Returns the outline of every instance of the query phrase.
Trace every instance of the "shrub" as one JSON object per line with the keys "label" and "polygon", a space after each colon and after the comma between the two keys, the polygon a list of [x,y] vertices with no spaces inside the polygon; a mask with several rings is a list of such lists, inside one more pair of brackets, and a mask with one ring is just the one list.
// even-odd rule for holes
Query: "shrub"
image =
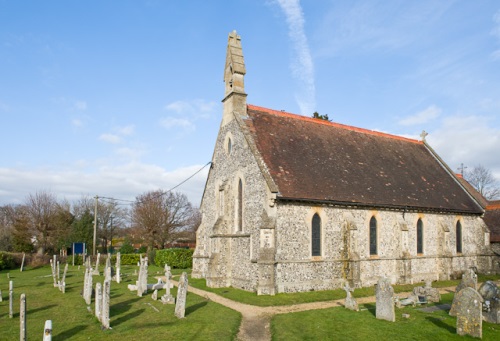
{"label": "shrub", "polygon": [[122,253],[120,254],[131,254],[135,252],[133,245],[132,247],[131,241],[127,238],[126,237],[119,251]]}
{"label": "shrub", "polygon": [[166,264],[173,268],[178,268],[183,269],[192,267],[192,257],[195,250],[189,249],[171,248],[173,249],[165,249],[156,251],[155,263],[157,266],[162,267]]}
{"label": "shrub", "polygon": [[10,269],[14,269],[15,265],[14,259],[11,254],[4,252],[0,252],[0,270]]}
{"label": "shrub", "polygon": [[[137,264],[140,260],[140,255],[138,254],[121,254],[121,264],[124,265],[137,265]],[[115,261],[116,261],[116,256],[114,257]]]}

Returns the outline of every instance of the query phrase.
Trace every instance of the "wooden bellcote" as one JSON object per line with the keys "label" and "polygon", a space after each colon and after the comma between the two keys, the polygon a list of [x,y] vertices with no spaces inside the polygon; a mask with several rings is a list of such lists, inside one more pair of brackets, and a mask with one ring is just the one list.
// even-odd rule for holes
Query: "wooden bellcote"
{"label": "wooden bellcote", "polygon": [[231,121],[234,113],[244,116],[246,115],[246,95],[244,88],[244,77],[246,71],[241,44],[241,37],[234,31],[229,34],[224,72],[225,92],[223,103],[223,118],[222,125],[224,125]]}

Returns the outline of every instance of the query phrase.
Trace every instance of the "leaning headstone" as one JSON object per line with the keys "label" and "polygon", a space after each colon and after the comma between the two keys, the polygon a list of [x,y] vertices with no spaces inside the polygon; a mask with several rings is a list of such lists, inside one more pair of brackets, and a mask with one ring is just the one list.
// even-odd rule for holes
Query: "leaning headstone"
{"label": "leaning headstone", "polygon": [[20,272],[22,272],[24,267],[25,260],[25,256],[26,256],[24,252],[23,251],[23,256],[21,265],[20,270]]}
{"label": "leaning headstone", "polygon": [[26,319],[26,296],[23,292],[20,297],[20,339],[21,341],[25,341],[27,340]]}
{"label": "leaning headstone", "polygon": [[102,305],[101,307],[102,311],[101,316],[101,320],[100,320],[103,328],[106,329],[110,329],[110,286],[111,282],[109,281],[105,281],[103,286],[102,299]]}
{"label": "leaning headstone", "polygon": [[66,285],[65,280],[68,268],[68,263],[66,263],[65,266],[62,278],[59,282],[59,288],[62,293],[65,293],[65,289]]}
{"label": "leaning headstone", "polygon": [[346,283],[343,289],[346,291],[345,308],[355,311],[359,311],[359,309],[358,305],[356,301],[352,295],[352,292],[355,290],[351,288],[350,287],[348,283]]}
{"label": "leaning headstone", "polygon": [[9,318],[13,318],[13,281],[9,281]]}
{"label": "leaning headstone", "polygon": [[172,296],[170,291],[171,287],[171,280],[170,282],[171,276],[170,268],[169,266],[165,264],[165,275],[166,281],[165,285],[166,293],[161,298],[162,303],[165,304],[174,304],[176,299]]}
{"label": "leaning headstone", "polygon": [[155,302],[158,298],[158,291],[159,290],[155,289],[152,295],[152,298]]}
{"label": "leaning headstone", "polygon": [[462,335],[470,335],[474,337],[482,338],[482,297],[474,288],[466,287],[456,294],[454,299],[456,308],[457,323],[456,321],[457,334]]}
{"label": "leaning headstone", "polygon": [[45,323],[44,328],[43,341],[52,341],[52,321],[50,320],[46,320]]}
{"label": "leaning headstone", "polygon": [[97,282],[95,288],[95,315],[99,321],[101,321],[102,311],[103,295],[102,288],[102,284],[99,282]]}
{"label": "leaning headstone", "polygon": [[384,277],[379,279],[376,289],[376,318],[385,320],[395,322],[394,296],[394,291],[392,287],[388,278]]}
{"label": "leaning headstone", "polygon": [[462,290],[467,287],[469,287],[475,290],[477,290],[477,276],[473,270],[474,269],[469,269],[463,274],[462,279],[458,286],[456,288],[454,297],[451,308],[449,312],[449,315],[454,316],[456,316],[456,308],[455,299],[458,293]]}
{"label": "leaning headstone", "polygon": [[179,318],[184,318],[185,316],[186,298],[187,294],[188,282],[187,273],[183,272],[180,279],[178,287],[175,310],[175,316]]}
{"label": "leaning headstone", "polygon": [[99,269],[100,257],[100,253],[97,253],[97,257],[95,267],[93,272],[92,275],[95,275],[99,276],[100,274]]}

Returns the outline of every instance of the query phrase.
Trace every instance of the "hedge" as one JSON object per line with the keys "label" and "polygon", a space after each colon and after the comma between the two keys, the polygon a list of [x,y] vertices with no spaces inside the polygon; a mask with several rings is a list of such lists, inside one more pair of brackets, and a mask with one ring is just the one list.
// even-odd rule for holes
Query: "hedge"
{"label": "hedge", "polygon": [[14,259],[11,254],[4,252],[0,252],[0,270],[13,269],[15,268],[15,263]]}
{"label": "hedge", "polygon": [[192,258],[194,250],[190,249],[172,248],[170,249],[156,250],[155,263],[157,266],[162,267],[166,264],[173,268],[185,269],[192,267]]}

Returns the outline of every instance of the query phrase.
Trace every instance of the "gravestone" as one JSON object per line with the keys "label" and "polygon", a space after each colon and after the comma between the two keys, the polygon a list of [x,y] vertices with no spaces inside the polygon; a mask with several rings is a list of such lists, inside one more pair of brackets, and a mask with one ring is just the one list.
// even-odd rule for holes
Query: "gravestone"
{"label": "gravestone", "polygon": [[21,265],[20,270],[21,273],[23,270],[24,265],[25,261],[25,254],[23,251],[23,256]]}
{"label": "gravestone", "polygon": [[165,266],[165,275],[166,281],[165,285],[166,293],[161,298],[162,303],[165,304],[173,304],[175,303],[175,299],[171,293],[170,291],[171,287],[171,280],[170,282],[171,276],[170,268],[166,263]]}
{"label": "gravestone", "polygon": [[57,261],[56,264],[57,264],[56,269],[57,281],[59,284],[60,276],[60,261]]}
{"label": "gravestone", "polygon": [[186,299],[187,295],[188,283],[187,273],[183,272],[180,279],[178,287],[175,310],[175,316],[179,318],[184,318],[185,316]]}
{"label": "gravestone", "polygon": [[121,254],[122,253],[118,252],[116,258],[116,272],[115,279],[117,283],[120,283],[121,281]]}
{"label": "gravestone", "polygon": [[44,328],[43,341],[51,341],[52,339],[52,321],[50,320],[46,320],[45,323]]}
{"label": "gravestone", "polygon": [[13,281],[9,281],[9,318],[13,318]]}
{"label": "gravestone", "polygon": [[147,292],[148,287],[147,283],[148,273],[148,259],[149,258],[145,257],[143,259],[141,255],[139,274],[137,284],[137,295],[140,297]]}
{"label": "gravestone", "polygon": [[110,326],[110,315],[109,317],[110,311],[110,286],[111,282],[109,281],[105,281],[103,287],[103,294],[102,305],[101,309],[102,309],[101,319],[102,327],[105,329],[111,329]]}
{"label": "gravestone", "polygon": [[378,280],[376,291],[376,318],[385,320],[395,322],[394,296],[394,291],[392,287],[388,278],[383,277]]}
{"label": "gravestone", "polygon": [[4,301],[3,300],[2,296],[2,292],[0,289],[0,302]]}
{"label": "gravestone", "polygon": [[89,304],[90,306],[92,297],[93,281],[92,268],[88,267],[86,271],[87,271],[86,282],[85,280],[84,297],[85,301],[88,306]]}
{"label": "gravestone", "polygon": [[59,288],[62,293],[65,293],[65,289],[66,285],[65,281],[68,268],[68,264],[66,262],[62,278],[59,283]]}
{"label": "gravestone", "polygon": [[56,275],[56,254],[55,256],[54,254],[53,259],[50,260],[51,269],[53,278],[53,285],[54,287],[58,287]]}
{"label": "gravestone", "polygon": [[158,291],[159,290],[155,289],[152,295],[152,298],[155,302],[158,298]]}
{"label": "gravestone", "polygon": [[112,279],[112,275],[111,258],[111,254],[108,253],[106,261],[105,270],[104,269],[105,279],[107,281],[111,281]]}
{"label": "gravestone", "polygon": [[456,316],[456,308],[455,299],[457,295],[458,292],[467,287],[469,287],[475,290],[477,290],[477,276],[473,270],[474,269],[469,269],[463,274],[462,279],[458,286],[456,287],[455,294],[450,311],[449,310],[449,315],[454,316]]}
{"label": "gravestone", "polygon": [[99,270],[100,258],[100,253],[97,253],[97,257],[95,267],[93,273],[92,271],[92,275],[96,275],[99,276],[100,274]]}
{"label": "gravestone", "polygon": [[359,309],[358,305],[356,301],[352,295],[352,292],[355,290],[351,288],[350,287],[348,283],[346,283],[343,289],[346,291],[345,308],[355,311],[359,311]]}
{"label": "gravestone", "polygon": [[25,341],[27,340],[26,319],[26,296],[23,292],[20,297],[20,339],[21,341]]}
{"label": "gravestone", "polygon": [[454,301],[456,311],[457,323],[456,321],[457,334],[462,335],[470,335],[474,337],[482,338],[482,297],[476,290],[470,287],[466,287],[456,294]]}
{"label": "gravestone", "polygon": [[500,324],[500,291],[498,287],[494,282],[490,281],[485,281],[480,287],[478,291],[483,299],[483,320],[490,323]]}
{"label": "gravestone", "polygon": [[99,321],[101,321],[102,311],[103,295],[102,290],[102,286],[100,282],[98,282],[97,284],[96,282],[95,293],[95,315]]}
{"label": "gravestone", "polygon": [[415,287],[413,290],[413,295],[418,296],[424,296],[427,302],[431,302],[436,303],[440,302],[441,298],[440,294],[438,289],[432,287],[432,282],[428,280],[428,281],[425,282],[425,286],[421,287]]}

